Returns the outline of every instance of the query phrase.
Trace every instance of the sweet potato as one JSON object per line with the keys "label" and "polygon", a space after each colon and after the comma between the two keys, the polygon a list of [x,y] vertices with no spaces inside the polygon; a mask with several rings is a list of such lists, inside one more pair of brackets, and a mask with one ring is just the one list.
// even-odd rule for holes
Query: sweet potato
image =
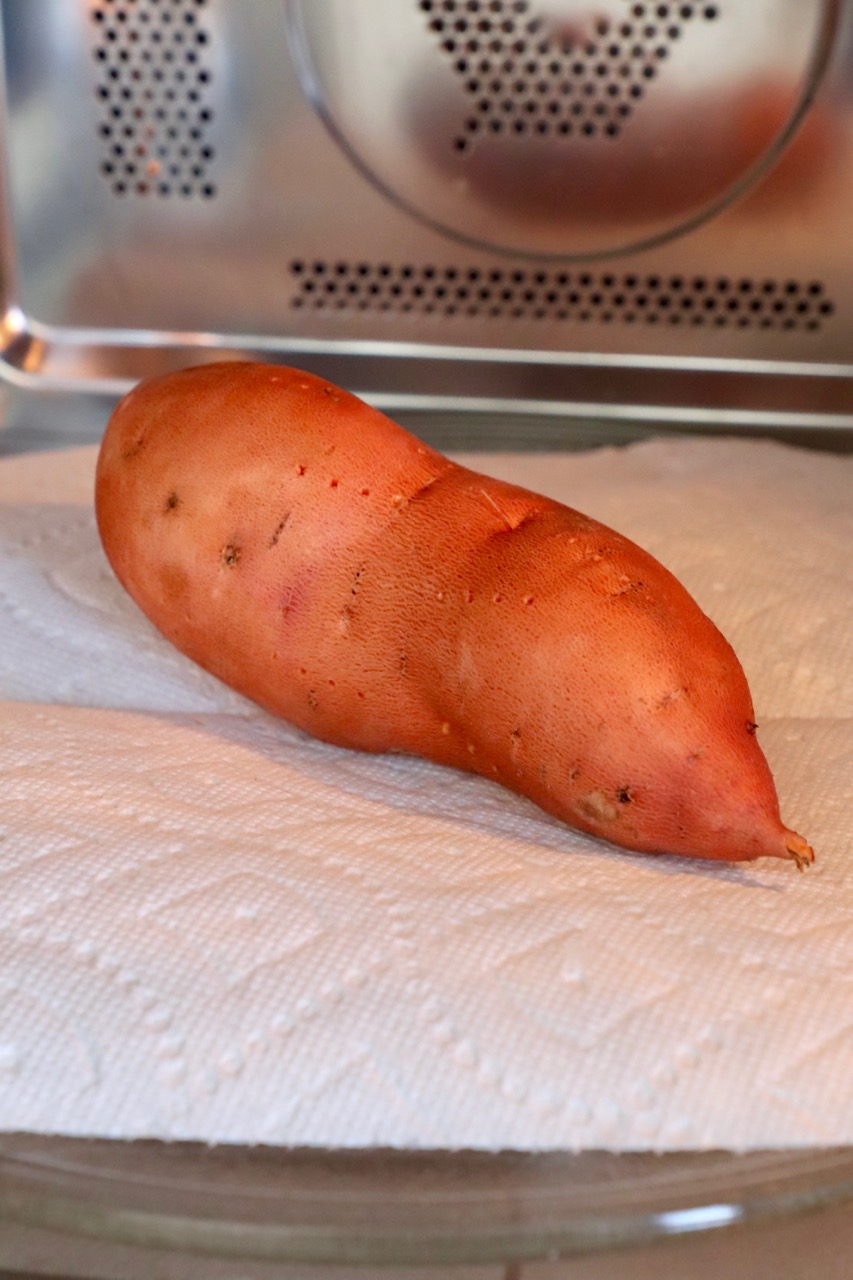
{"label": "sweet potato", "polygon": [[119,580],[157,627],[187,655],[263,707],[327,742],[372,752],[400,751],[484,775],[520,792],[571,825],[630,849],[716,859],[790,858],[801,868],[814,858],[807,842],[782,824],[771,773],[755,736],[754,713],[744,673],[730,645],[673,576],[638,546],[589,517],[543,497],[458,466],[346,391],[296,369],[232,361],[167,375],[139,385],[118,404],[105,433],[97,467],[96,512],[103,545]]}

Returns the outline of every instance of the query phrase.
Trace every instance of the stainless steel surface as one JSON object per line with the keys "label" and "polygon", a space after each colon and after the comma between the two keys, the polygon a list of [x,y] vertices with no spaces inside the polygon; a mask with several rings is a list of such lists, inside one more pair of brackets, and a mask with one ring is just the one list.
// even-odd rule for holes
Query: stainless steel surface
{"label": "stainless steel surface", "polygon": [[[477,247],[540,256],[591,258],[661,243],[708,219],[769,169],[778,158],[819,81],[836,33],[836,6],[810,0],[751,0],[747,3],[538,4],[533,0],[466,2],[373,0],[369,28],[362,7],[347,0],[291,0],[289,32],[302,80],[317,109],[357,165],[413,214]],[[500,301],[501,289],[492,289],[484,312]],[[532,313],[543,299],[530,300],[524,311]]]}
{"label": "stainless steel surface", "polygon": [[568,418],[701,424],[717,430],[759,425],[842,428],[853,425],[853,366],[850,349],[853,267],[845,245],[853,191],[852,4],[847,0],[720,0],[716,4],[565,0],[198,0],[0,0],[5,78],[1,370],[20,385],[120,390],[147,373],[222,355],[258,355],[318,369],[388,408],[504,408]]}

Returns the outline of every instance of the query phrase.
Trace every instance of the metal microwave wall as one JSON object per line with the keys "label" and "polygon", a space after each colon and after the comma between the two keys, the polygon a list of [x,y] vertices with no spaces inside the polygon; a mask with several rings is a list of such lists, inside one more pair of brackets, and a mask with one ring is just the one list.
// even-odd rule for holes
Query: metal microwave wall
{"label": "metal microwave wall", "polygon": [[215,153],[209,137],[213,113],[209,91],[212,74],[205,56],[211,37],[203,19],[207,0],[180,0],[176,3],[100,0],[91,7],[93,55],[98,71],[95,94],[100,107],[97,129],[104,150],[100,170],[115,194],[203,196],[210,199],[216,192],[209,172]]}
{"label": "metal microwave wall", "polygon": [[839,0],[720,0],[720,4],[610,0],[288,0],[96,0],[74,7],[61,0],[0,0],[4,77],[4,374],[27,384],[120,389],[144,373],[218,355],[259,355],[322,369],[382,404],[516,406],[555,414],[847,425],[853,422],[849,335],[853,267],[845,250],[853,176],[852,4]]}

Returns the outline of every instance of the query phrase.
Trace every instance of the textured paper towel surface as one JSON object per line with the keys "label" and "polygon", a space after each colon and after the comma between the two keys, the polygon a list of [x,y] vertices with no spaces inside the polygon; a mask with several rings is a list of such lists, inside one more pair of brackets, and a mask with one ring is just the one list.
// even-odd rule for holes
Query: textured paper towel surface
{"label": "textured paper towel surface", "polygon": [[853,462],[761,442],[679,440],[577,456],[476,458],[479,467],[550,493],[632,535],[675,571],[735,644],[753,687],[762,744],[775,771],[786,820],[814,841],[819,863],[805,876],[775,861],[735,867],[629,855],[571,831],[495,784],[401,757],[374,758],[329,748],[260,713],[168,648],[114,582],[99,546],[90,507],[94,450],[0,462],[0,1130],[340,1145],[659,1148],[746,1147],[853,1141],[853,642],[850,628]]}

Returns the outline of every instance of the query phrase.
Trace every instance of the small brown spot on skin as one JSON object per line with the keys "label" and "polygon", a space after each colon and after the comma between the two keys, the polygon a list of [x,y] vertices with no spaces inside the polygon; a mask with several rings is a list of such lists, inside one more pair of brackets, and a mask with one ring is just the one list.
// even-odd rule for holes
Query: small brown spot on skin
{"label": "small brown spot on skin", "polygon": [[688,764],[692,764],[707,753],[707,747],[703,746],[696,749],[688,754],[687,759]]}
{"label": "small brown spot on skin", "polygon": [[297,476],[303,476],[306,472],[306,466],[303,464],[298,464],[295,469]]}
{"label": "small brown spot on skin", "polygon": [[758,727],[757,723],[751,721],[747,721],[746,724],[747,733],[750,735],[755,735]]}
{"label": "small brown spot on skin", "polygon": [[370,490],[366,488],[365,488],[360,491],[361,496],[365,497],[370,496]]}
{"label": "small brown spot on skin", "polygon": [[273,533],[271,537],[268,545],[270,549],[276,546],[282,534],[290,521],[291,516],[291,512],[287,512],[282,518]]}
{"label": "small brown spot on skin", "polygon": [[122,455],[123,460],[129,460],[136,456],[142,447],[144,440],[144,436],[140,435],[134,440]]}
{"label": "small brown spot on skin", "polygon": [[283,595],[279,607],[282,617],[286,617],[296,602],[297,598],[297,592],[292,588],[285,588],[286,594]]}
{"label": "small brown spot on skin", "polygon": [[498,604],[502,602],[503,598],[501,594],[497,593],[492,596],[492,601],[494,604]]}
{"label": "small brown spot on skin", "polygon": [[633,800],[634,796],[631,788],[624,786],[617,789],[616,796],[618,801],[623,804],[628,804]]}
{"label": "small brown spot on skin", "polygon": [[172,490],[167,496],[164,505],[164,512],[168,513],[174,511],[178,506],[180,501],[176,491]]}
{"label": "small brown spot on skin", "polygon": [[180,566],[165,564],[160,571],[160,584],[164,599],[173,602],[185,594],[188,586],[188,575]]}
{"label": "small brown spot on skin", "polygon": [[465,594],[465,600],[467,604],[473,603],[474,599],[474,594],[469,589]]}
{"label": "small brown spot on skin", "polygon": [[516,728],[510,733],[511,747],[514,749],[518,747],[522,736],[520,728]]}
{"label": "small brown spot on skin", "polygon": [[532,605],[534,601],[534,597],[531,595],[527,595],[523,597],[522,602],[527,606]]}
{"label": "small brown spot on skin", "polygon": [[680,687],[663,695],[659,700],[657,704],[657,709],[662,709],[673,703],[686,695],[687,691],[687,687]]}
{"label": "small brown spot on skin", "polygon": [[307,696],[308,702],[312,710],[316,710],[318,705],[316,694],[314,690],[310,689]]}
{"label": "small brown spot on skin", "polygon": [[405,677],[407,673],[407,657],[405,652],[401,652],[399,662],[399,669],[401,677]]}
{"label": "small brown spot on skin", "polygon": [[338,479],[334,478],[330,481],[330,487],[334,489],[338,487],[339,483]]}
{"label": "small brown spot on skin", "polygon": [[323,388],[323,393],[334,403],[340,402],[341,396],[337,389],[330,385],[325,385]]}
{"label": "small brown spot on skin", "polygon": [[568,776],[570,781],[576,780],[580,775],[580,769],[577,767],[573,767],[570,771]]}
{"label": "small brown spot on skin", "polygon": [[222,548],[221,555],[221,562],[224,567],[234,567],[239,563],[242,556],[242,549],[235,544],[230,543]]}

